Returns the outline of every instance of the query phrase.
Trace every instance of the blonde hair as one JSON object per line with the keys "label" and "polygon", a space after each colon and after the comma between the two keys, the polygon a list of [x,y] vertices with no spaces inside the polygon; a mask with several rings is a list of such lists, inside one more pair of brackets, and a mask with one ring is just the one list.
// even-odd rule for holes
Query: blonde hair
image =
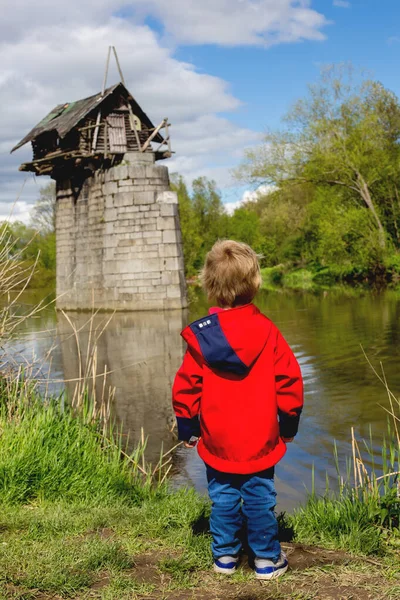
{"label": "blonde hair", "polygon": [[230,240],[221,240],[216,242],[206,257],[205,263],[202,273],[202,283],[209,299],[216,301],[220,307],[231,307],[249,303],[253,300],[261,285],[261,276],[258,255],[246,244]]}

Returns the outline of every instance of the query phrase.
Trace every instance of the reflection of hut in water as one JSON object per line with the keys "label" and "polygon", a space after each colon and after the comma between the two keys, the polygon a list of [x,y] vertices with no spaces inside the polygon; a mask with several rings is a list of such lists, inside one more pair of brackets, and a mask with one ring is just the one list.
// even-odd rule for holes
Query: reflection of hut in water
{"label": "reflection of hut in water", "polygon": [[[124,433],[129,434],[130,446],[139,440],[142,426],[149,439],[146,456],[152,462],[158,459],[162,441],[166,451],[176,442],[170,428],[174,422],[171,401],[171,389],[174,376],[181,363],[183,354],[183,343],[179,335],[184,325],[185,313],[181,311],[167,311],[169,312],[116,313],[97,342],[97,374],[101,374],[106,369],[111,372],[107,377],[107,386],[115,387],[115,399],[111,414],[122,427]],[[79,364],[85,372],[89,340],[95,338],[97,334],[91,333],[87,315],[80,313],[69,313],[69,317],[79,331],[79,355],[77,351],[77,344],[71,330],[71,326],[63,316],[59,314],[58,327],[59,335],[62,340],[61,347],[65,379],[72,380],[79,377]],[[93,320],[93,331],[97,328],[98,333],[107,319],[106,315],[96,315]],[[99,376],[96,381],[96,395],[99,399],[102,394],[103,378]],[[75,383],[71,381],[68,385],[70,394],[74,393]]]}

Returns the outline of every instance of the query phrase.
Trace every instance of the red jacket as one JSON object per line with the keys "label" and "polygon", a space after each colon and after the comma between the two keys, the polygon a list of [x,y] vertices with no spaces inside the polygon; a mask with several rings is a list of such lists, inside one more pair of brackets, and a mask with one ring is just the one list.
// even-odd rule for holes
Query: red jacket
{"label": "red jacket", "polygon": [[275,465],[285,453],[286,445],[280,437],[291,437],[296,434],[303,402],[303,387],[300,369],[292,351],[275,325],[252,304],[227,310],[211,309],[209,316],[199,319],[184,329],[181,334],[187,343],[187,349],[182,365],[176,375],[173,387],[173,406],[177,417],[179,438],[188,441],[192,435],[201,437],[198,446],[198,454],[208,465],[222,472],[242,474],[254,473]]}

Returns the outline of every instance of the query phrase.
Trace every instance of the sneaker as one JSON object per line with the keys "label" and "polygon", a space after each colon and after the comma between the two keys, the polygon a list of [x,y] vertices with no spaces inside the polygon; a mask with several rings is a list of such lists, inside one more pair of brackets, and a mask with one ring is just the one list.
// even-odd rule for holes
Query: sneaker
{"label": "sneaker", "polygon": [[231,575],[235,573],[238,561],[238,557],[228,556],[223,556],[214,559],[214,563],[213,567],[215,572],[224,574]]}
{"label": "sneaker", "polygon": [[277,578],[283,575],[287,571],[288,567],[288,563],[286,555],[282,551],[277,562],[275,563],[272,561],[267,559],[257,558],[255,560],[255,573],[257,579],[267,580]]}

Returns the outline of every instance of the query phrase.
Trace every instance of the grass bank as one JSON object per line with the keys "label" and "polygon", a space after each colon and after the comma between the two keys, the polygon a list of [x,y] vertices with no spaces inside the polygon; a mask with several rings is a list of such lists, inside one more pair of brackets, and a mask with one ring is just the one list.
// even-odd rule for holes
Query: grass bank
{"label": "grass bank", "polygon": [[289,264],[284,264],[262,269],[263,289],[274,291],[284,288],[294,290],[316,291],[335,288],[350,288],[369,289],[399,286],[400,274],[397,264],[394,268],[387,268],[383,265],[381,270],[377,269],[372,272],[355,266],[343,267],[336,266],[299,268]]}
{"label": "grass bank", "polygon": [[[281,533],[284,547],[290,558],[292,570],[283,580],[266,586],[255,581],[245,561],[229,582],[213,574],[208,531],[209,504],[193,490],[170,491],[161,471],[143,462],[143,446],[129,456],[125,455],[120,436],[102,424],[90,403],[77,410],[62,406],[59,400],[42,400],[36,393],[34,386],[20,379],[12,382],[1,380],[0,393],[0,597],[17,599],[94,598],[122,600],[136,598],[170,599],[216,598],[265,599],[386,598],[395,600],[400,594],[397,505],[397,495],[394,491],[392,509],[387,514],[379,496],[365,493],[365,485],[354,488],[343,486],[339,496],[331,495],[321,499],[311,495],[308,504],[291,516],[281,519]],[[385,484],[389,490],[398,480],[387,478]]]}

